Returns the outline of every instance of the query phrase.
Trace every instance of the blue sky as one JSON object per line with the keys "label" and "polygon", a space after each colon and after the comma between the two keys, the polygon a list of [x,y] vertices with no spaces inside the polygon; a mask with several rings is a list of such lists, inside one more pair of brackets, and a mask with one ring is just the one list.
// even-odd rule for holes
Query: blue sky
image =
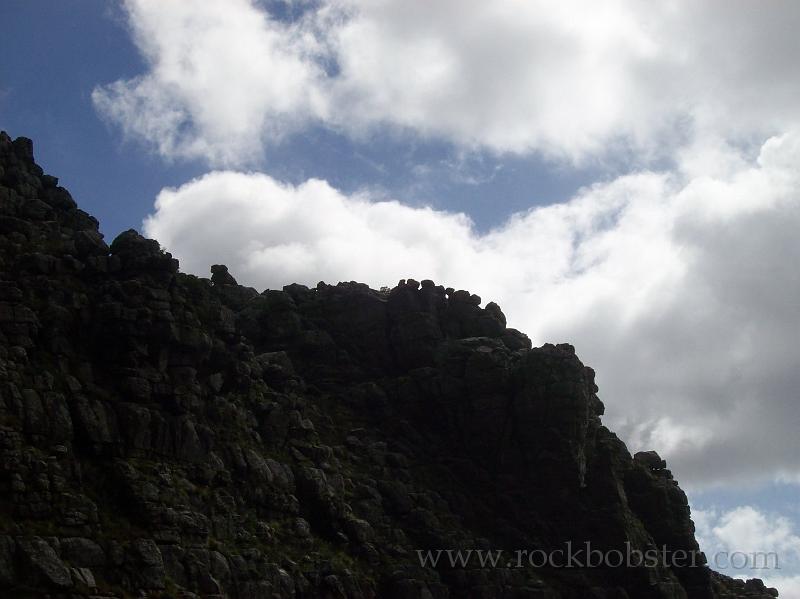
{"label": "blue sky", "polygon": [[[146,65],[129,35],[124,11],[119,5],[99,0],[54,2],[11,0],[2,8],[8,23],[14,23],[4,33],[3,47],[7,49],[0,58],[0,117],[9,134],[29,136],[36,141],[37,159],[81,200],[81,206],[100,220],[102,230],[110,239],[128,228],[140,228],[142,220],[151,211],[154,196],[165,186],[176,186],[206,172],[201,161],[163,161],[143,150],[139,141],[126,139],[98,117],[90,96],[97,85],[141,74]],[[570,196],[576,189],[607,174],[590,165],[570,170],[536,156],[506,157],[478,150],[463,155],[461,149],[446,141],[420,138],[399,132],[373,132],[368,140],[354,140],[320,126],[296,134],[270,150],[268,162],[259,166],[281,180],[298,183],[312,177],[323,178],[348,193],[365,187],[410,204],[466,211],[481,230],[501,224],[510,214],[537,204],[554,203]],[[276,1],[277,15],[286,19],[292,12]],[[413,168],[422,164],[432,169],[423,176]]]}
{"label": "blue sky", "polygon": [[99,222],[108,239],[132,226],[159,240],[188,271],[207,276],[210,263],[225,262],[240,282],[264,289],[290,283],[360,279],[378,288],[410,275],[464,288],[501,304],[510,321],[539,343],[569,341],[596,371],[608,423],[634,450],[657,448],[689,493],[706,550],[776,547],[786,556],[784,572],[764,574],[789,596],[800,596],[800,516],[797,503],[800,358],[796,349],[800,209],[799,40],[800,6],[787,0],[763,10],[753,1],[691,3],[687,0],[656,6],[632,0],[607,5],[573,0],[562,3],[366,0],[184,2],[71,0],[57,2],[8,0],[1,9],[5,30],[0,42],[0,129],[34,139],[37,158]]}
{"label": "blue sky", "polygon": [[3,128],[13,136],[26,136],[35,140],[37,159],[48,172],[55,174],[80,202],[82,208],[99,218],[104,233],[111,238],[125,229],[138,227],[152,204],[152,198],[164,185],[176,185],[204,171],[197,165],[167,165],[146,153],[133,151],[98,118],[92,106],[91,93],[98,82],[134,75],[145,67],[127,33],[123,11],[113,4],[99,0],[87,0],[63,2],[10,0],[2,8],[5,23],[0,60],[0,113]]}

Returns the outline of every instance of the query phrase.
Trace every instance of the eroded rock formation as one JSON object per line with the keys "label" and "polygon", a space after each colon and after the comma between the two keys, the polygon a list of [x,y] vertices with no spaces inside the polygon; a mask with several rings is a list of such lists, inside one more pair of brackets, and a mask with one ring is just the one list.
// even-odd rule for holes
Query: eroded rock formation
{"label": "eroded rock formation", "polygon": [[[600,423],[603,411],[592,372],[566,343],[533,348],[526,335],[507,327],[501,308],[468,293],[408,279],[386,293],[356,282],[262,291],[239,286],[224,265],[212,265],[210,280],[180,273],[177,262],[155,242],[128,230],[106,246],[96,220],[78,208],[68,192],[34,163],[31,141],[0,134],[0,594],[4,597],[256,597],[533,598],[764,598],[776,595],[759,581],[735,582],[703,567],[686,499],[657,453],[630,455],[623,443]],[[689,555],[696,567],[677,567],[663,562],[635,567],[537,567],[514,552],[552,552],[588,544],[597,551],[662,549]],[[466,565],[420,563],[420,552],[450,549],[472,554]],[[470,551],[504,551],[498,564],[482,566]]]}

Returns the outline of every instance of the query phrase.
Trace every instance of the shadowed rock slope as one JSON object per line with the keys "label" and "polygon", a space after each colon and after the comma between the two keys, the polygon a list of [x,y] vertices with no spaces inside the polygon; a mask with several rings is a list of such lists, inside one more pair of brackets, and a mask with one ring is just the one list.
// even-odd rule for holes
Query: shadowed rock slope
{"label": "shadowed rock slope", "polygon": [[[500,307],[468,293],[408,280],[383,293],[354,282],[263,291],[239,286],[223,265],[212,266],[210,279],[178,273],[178,263],[155,242],[128,230],[107,246],[94,219],[34,163],[31,141],[0,134],[0,597],[153,597],[496,598],[765,598],[777,595],[758,581],[732,581],[703,567],[685,495],[655,452],[631,456],[621,441],[603,426],[594,375],[566,344],[532,348],[527,336],[507,327]],[[620,567],[611,553],[665,549],[676,560]],[[585,554],[565,568],[565,549],[583,549],[587,543],[610,560],[590,568]],[[419,559],[440,556],[437,566]],[[557,557],[543,567],[544,552]],[[500,554],[496,564],[480,562]]]}

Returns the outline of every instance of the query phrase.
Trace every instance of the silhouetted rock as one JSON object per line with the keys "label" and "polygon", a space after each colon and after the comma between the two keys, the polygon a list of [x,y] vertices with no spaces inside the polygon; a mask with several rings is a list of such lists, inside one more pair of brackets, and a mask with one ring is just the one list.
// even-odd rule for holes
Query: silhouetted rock
{"label": "silhouetted rock", "polygon": [[211,279],[212,284],[217,285],[237,285],[237,283],[233,276],[228,271],[227,265],[212,265],[210,269],[212,274]]}
{"label": "silhouetted rock", "polygon": [[[178,272],[178,262],[155,242],[130,229],[106,246],[95,219],[78,209],[68,192],[34,164],[31,140],[1,134],[0,143],[0,592],[3,597],[289,597],[410,598],[510,597],[565,598],[764,598],[776,595],[759,581],[735,581],[709,570],[696,542],[687,499],[656,452],[629,454],[623,443],[600,423],[603,410],[592,370],[582,364],[569,343],[533,348],[527,336],[509,327],[500,307],[471,293],[409,278],[382,292],[354,282],[259,291],[238,285],[224,265],[212,265],[210,280]],[[695,566],[660,563],[651,566],[562,568],[516,563],[516,551],[563,551],[568,543],[601,551],[664,549],[689,555]],[[474,559],[467,564],[421,564],[419,551],[507,551],[493,568]]]}

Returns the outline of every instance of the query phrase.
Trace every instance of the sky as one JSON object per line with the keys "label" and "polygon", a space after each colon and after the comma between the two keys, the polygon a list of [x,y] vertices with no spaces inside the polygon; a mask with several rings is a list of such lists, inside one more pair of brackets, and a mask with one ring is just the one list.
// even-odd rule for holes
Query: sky
{"label": "sky", "polygon": [[788,597],[800,597],[800,466],[796,458],[800,425],[800,353],[797,349],[800,245],[800,103],[800,4],[790,0],[614,1],[340,0],[206,1],[5,0],[0,8],[0,129],[34,139],[38,159],[100,223],[108,239],[131,227],[155,238],[181,261],[182,270],[207,276],[210,264],[224,262],[241,283],[264,289],[296,282],[359,280],[379,288],[410,276],[469,290],[502,306],[510,324],[529,334],[535,343],[571,341],[584,362],[595,368],[606,421],[632,449],[659,450],[689,496],[705,552],[775,550],[781,555],[781,570],[722,569],[735,576],[761,576]]}

